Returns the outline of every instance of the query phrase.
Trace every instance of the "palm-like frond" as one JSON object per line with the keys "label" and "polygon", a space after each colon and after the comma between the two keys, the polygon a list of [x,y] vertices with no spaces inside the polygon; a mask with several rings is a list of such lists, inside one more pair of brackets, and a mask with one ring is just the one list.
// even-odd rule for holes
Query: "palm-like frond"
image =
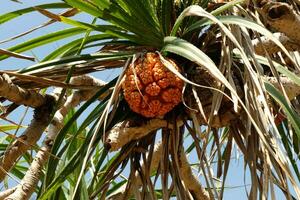
{"label": "palm-like frond", "polygon": [[[265,18],[283,14],[272,8],[273,3],[269,1],[248,1],[240,0],[217,3],[207,0],[181,0],[177,1],[165,0],[92,0],[88,1],[74,0],[65,0],[64,2],[40,5],[5,14],[0,17],[0,24],[6,23],[20,15],[36,11],[50,18],[53,23],[65,23],[73,27],[41,36],[13,46],[7,50],[16,53],[22,53],[44,45],[78,35],[78,37],[51,52],[39,63],[13,72],[12,83],[24,89],[36,90],[51,87],[78,88],[75,92],[63,90],[60,100],[67,99],[63,105],[57,104],[51,116],[55,121],[57,116],[66,116],[62,128],[46,138],[44,146],[38,152],[47,152],[48,157],[43,175],[39,176],[40,183],[35,191],[39,199],[124,199],[135,198],[168,199],[174,195],[179,199],[223,198],[226,188],[226,181],[231,164],[232,155],[237,151],[243,155],[245,170],[250,172],[251,186],[249,193],[249,199],[264,198],[273,198],[276,185],[288,199],[300,197],[300,175],[298,166],[300,129],[297,97],[300,92],[296,89],[299,84],[299,49],[290,49],[273,35],[274,30]],[[186,83],[181,95],[184,102],[160,119],[146,119],[131,111],[123,97],[121,83],[127,67],[134,62],[135,57],[148,52],[157,52],[165,66]],[[82,86],[68,81],[71,77],[106,70],[112,68],[122,68],[119,76],[105,85],[98,85],[94,82]],[[50,9],[63,9],[72,8],[95,18],[94,23],[83,22],[69,16],[56,14]],[[265,48],[262,55],[258,55],[253,46],[254,38],[259,40],[262,36],[278,47],[279,51],[269,55]],[[34,163],[31,159],[36,155],[26,155],[9,171],[21,180],[28,168],[23,166],[21,162]],[[196,165],[202,177],[201,182],[194,176],[186,156],[193,153],[197,159]],[[290,7],[296,17],[300,18],[298,4],[294,3]],[[165,57],[173,58],[181,69],[180,74]],[[0,146],[4,153],[11,139],[6,136],[4,145]],[[270,7],[270,15],[262,12],[259,6]],[[98,52],[82,53],[82,49],[87,51],[92,47],[98,47]],[[82,101],[86,101],[78,110],[69,105],[77,105]],[[293,44],[293,48],[297,48],[296,40],[287,35]],[[0,60],[8,59],[10,54],[0,55]],[[100,97],[100,102],[91,110],[87,111]],[[14,103],[5,115],[16,109]],[[119,153],[112,153],[108,151],[120,149]],[[283,74],[288,82],[282,81]],[[126,178],[121,173],[129,174]],[[83,121],[78,119],[84,115]]]}

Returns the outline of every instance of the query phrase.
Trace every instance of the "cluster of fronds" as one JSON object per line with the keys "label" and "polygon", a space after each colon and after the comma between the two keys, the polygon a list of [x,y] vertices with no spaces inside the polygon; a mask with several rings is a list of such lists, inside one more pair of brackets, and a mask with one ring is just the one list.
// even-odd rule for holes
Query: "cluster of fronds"
{"label": "cluster of fronds", "polygon": [[[88,0],[66,0],[60,3],[43,4],[0,15],[0,25],[22,15],[36,11],[51,19],[44,24],[2,42],[8,42],[55,23],[65,23],[73,27],[35,38],[7,49],[1,49],[0,60],[15,58],[35,60],[22,52],[76,35],[80,37],[56,49],[35,65],[15,71],[1,71],[0,82],[1,101],[9,100],[11,104],[1,107],[3,120],[21,105],[29,106],[34,109],[33,120],[21,135],[6,134],[1,145],[0,170],[0,182],[12,176],[21,180],[15,188],[1,188],[0,199],[29,199],[34,192],[38,199],[145,199],[168,199],[175,196],[179,199],[223,199],[227,175],[234,151],[239,151],[244,157],[244,169],[250,173],[251,185],[248,191],[249,199],[274,199],[276,187],[289,199],[300,198],[300,174],[299,169],[300,121],[298,96],[300,92],[300,54],[300,5],[299,1],[274,2],[269,0],[237,0],[229,2],[204,0]],[[145,118],[130,110],[122,91],[122,83],[128,67],[147,52],[156,52],[164,66],[183,81],[182,102],[161,118]],[[121,68],[119,76],[107,83],[87,75],[94,72],[113,68]],[[72,17],[82,12],[95,18],[91,24],[79,21]],[[196,177],[188,158],[189,153],[197,155],[195,166],[202,178]],[[85,116],[83,121],[77,119],[96,102],[96,107]],[[83,55],[82,50],[88,51],[92,47],[98,47],[100,51]],[[68,9],[60,14],[55,13],[50,9]],[[170,62],[169,58],[181,68],[179,73]],[[9,125],[9,130],[19,129],[19,125]],[[125,170],[130,172],[127,178],[121,175]],[[46,90],[51,87],[56,89],[51,93]],[[77,110],[79,104],[85,101]]]}

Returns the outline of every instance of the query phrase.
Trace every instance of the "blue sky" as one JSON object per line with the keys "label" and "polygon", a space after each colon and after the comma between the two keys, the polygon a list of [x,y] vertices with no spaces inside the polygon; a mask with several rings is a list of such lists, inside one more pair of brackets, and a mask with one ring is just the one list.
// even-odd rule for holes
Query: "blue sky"
{"label": "blue sky", "polygon": [[[226,184],[229,188],[225,192],[224,200],[242,200],[247,198],[244,186],[250,183],[250,179],[249,174],[244,175],[244,169],[243,158],[241,154],[236,153],[231,163]],[[16,35],[28,30],[29,29],[39,25],[47,21],[49,19],[38,13],[25,15],[19,19],[12,20],[10,22],[0,26],[0,41]],[[26,36],[8,43],[0,44],[0,48],[7,48],[43,34],[51,33],[51,32],[66,28],[68,26],[60,23],[56,23],[50,26],[34,32]],[[33,5],[46,3],[55,2],[55,1],[44,0],[34,1],[23,1],[23,4],[16,3],[8,0],[1,0],[0,13],[1,14]],[[12,58],[0,61],[0,70],[9,70],[23,68],[34,64],[33,62],[20,59]],[[64,44],[61,40],[39,48],[23,53],[27,55],[33,56],[40,60],[51,51]],[[115,76],[117,71],[109,71],[98,73],[95,75],[103,80],[108,80]],[[24,108],[22,108],[9,117],[9,119],[18,122],[20,119],[20,115],[24,112]],[[83,14],[81,14],[75,17],[80,21],[91,22],[92,18]],[[30,121],[32,114],[30,110],[25,119],[23,124],[27,125]],[[192,152],[189,158],[191,162],[197,162],[197,157],[194,151]],[[275,192],[279,195],[277,199],[284,199],[280,192]],[[16,182],[10,182],[11,186]],[[6,124],[2,120],[1,124]],[[95,48],[90,51],[96,50]],[[0,132],[0,138],[2,136]]]}

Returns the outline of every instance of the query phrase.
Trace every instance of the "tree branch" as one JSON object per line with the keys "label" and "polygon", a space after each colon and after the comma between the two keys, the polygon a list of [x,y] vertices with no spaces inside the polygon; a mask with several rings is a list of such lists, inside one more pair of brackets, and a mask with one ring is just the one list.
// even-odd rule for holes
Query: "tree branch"
{"label": "tree branch", "polygon": [[1,96],[19,105],[24,105],[29,106],[35,108],[37,108],[45,104],[47,100],[47,95],[43,95],[35,91],[31,90],[27,90],[20,87],[16,85],[12,82],[7,74],[4,74],[0,75],[0,96]]}
{"label": "tree branch", "polygon": [[[96,93],[98,89],[94,90],[75,91],[72,95],[70,95],[67,99],[63,106],[55,113],[54,117],[49,126],[47,136],[43,143],[43,145],[37,154],[35,158],[31,164],[29,169],[26,173],[21,182],[17,187],[16,191],[6,198],[5,200],[26,200],[30,198],[36,187],[38,183],[41,173],[42,175],[42,170],[47,161],[49,157],[53,142],[59,132],[63,126],[63,120],[71,108],[75,107],[81,103],[81,102],[86,100]],[[92,77],[88,76],[83,76],[79,77],[76,77],[70,80],[72,84],[84,84],[89,83],[95,86],[103,86],[104,82],[98,80]]]}
{"label": "tree branch", "polygon": [[46,96],[45,104],[35,109],[33,118],[30,124],[23,134],[14,141],[7,149],[4,154],[0,159],[0,183],[4,179],[8,171],[14,166],[16,162],[20,157],[22,155],[36,143],[50,122],[50,114],[51,114],[54,102],[54,98],[50,96]]}
{"label": "tree branch", "polygon": [[208,192],[203,188],[202,187],[197,177],[193,174],[190,164],[189,164],[185,153],[183,149],[183,147],[180,151],[179,158],[179,169],[180,169],[179,173],[181,173],[182,179],[182,180],[184,183],[184,184],[190,192],[194,198],[196,200],[209,200],[211,199],[209,196]]}
{"label": "tree branch", "polygon": [[291,40],[296,44],[300,44],[300,16],[296,14],[293,10],[291,6],[286,3],[269,1],[261,1],[259,6],[261,7],[260,12],[265,20],[267,24],[268,24],[277,31],[283,33]]}
{"label": "tree branch", "polygon": [[29,199],[31,195],[34,191],[38,182],[39,182],[40,174],[42,173],[43,163],[44,163],[48,160],[49,154],[49,150],[51,150],[51,145],[49,144],[41,148],[38,152],[30,167],[27,171],[24,177],[21,182],[16,188],[16,190],[3,200],[25,200]]}
{"label": "tree branch", "polygon": [[[259,55],[265,55],[265,50],[270,54],[276,53],[281,51],[280,47],[279,47],[271,40],[264,36],[259,39],[261,40],[257,39],[252,40],[252,42],[254,49],[255,53]],[[273,36],[277,38],[283,45],[287,50],[292,51],[299,51],[300,49],[300,45],[290,40],[288,37],[281,33],[274,33]]]}
{"label": "tree branch", "polygon": [[[126,120],[118,123],[108,132],[105,144],[109,146],[111,151],[116,151],[131,141],[139,139],[147,135],[153,131],[157,130],[161,128],[172,128],[173,124],[168,123],[165,119],[151,119],[146,122],[142,124],[135,125],[131,125],[131,120]],[[210,126],[215,128],[219,127],[223,127],[229,124],[233,120],[237,119],[241,115],[238,113],[234,113],[231,108],[233,105],[228,102],[221,107],[226,111],[221,112],[217,115],[213,117],[215,118],[211,121]],[[290,100],[294,98],[300,94],[300,87],[293,81],[287,77],[280,77],[280,80],[284,87],[288,97]],[[263,79],[269,82],[279,89],[280,89],[279,84],[275,77],[264,77]],[[203,118],[201,114],[195,112],[199,125],[208,124]],[[210,113],[211,109],[211,104],[205,106],[204,110],[208,117]],[[181,120],[177,124],[182,125]]]}
{"label": "tree branch", "polygon": [[[296,96],[300,95],[300,86],[298,85],[293,81],[290,78],[286,77],[280,77],[280,81],[282,84],[289,99],[290,100],[294,99]],[[280,86],[276,78],[274,77],[265,77],[264,79],[274,85],[277,89],[281,90],[280,87]]]}
{"label": "tree branch", "polygon": [[[115,151],[117,150],[129,142],[133,140],[136,140],[141,138],[145,136],[151,132],[164,127],[173,128],[173,124],[168,123],[166,120],[160,119],[152,119],[141,125],[137,126],[130,126],[130,122],[129,120],[120,122],[115,125],[108,133],[108,136],[105,143],[110,147],[110,151]],[[177,123],[182,124],[182,121]]]}
{"label": "tree branch", "polygon": [[8,196],[14,192],[17,188],[15,186],[14,188],[8,189],[2,192],[0,192],[0,200],[3,200]]}

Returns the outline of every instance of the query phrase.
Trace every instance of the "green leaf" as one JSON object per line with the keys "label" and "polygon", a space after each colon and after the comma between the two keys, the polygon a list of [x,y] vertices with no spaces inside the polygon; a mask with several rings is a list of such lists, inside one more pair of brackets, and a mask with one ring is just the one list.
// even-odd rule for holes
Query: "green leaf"
{"label": "green leaf", "polygon": [[[0,152],[4,152],[7,148],[8,144],[1,144],[0,142]],[[4,138],[3,137],[3,139],[4,139]]]}
{"label": "green leaf", "polygon": [[20,73],[24,73],[33,72],[33,71],[48,67],[52,69],[56,68],[65,67],[65,65],[70,63],[71,61],[74,65],[77,64],[82,63],[91,60],[103,61],[114,60],[118,60],[125,59],[132,56],[135,52],[115,52],[111,53],[104,53],[86,54],[66,57],[59,59],[43,62],[18,71]]}
{"label": "green leaf", "polygon": [[[112,40],[108,41],[104,40],[104,41],[99,40],[100,42],[96,43],[96,42],[92,44],[89,44],[85,45],[83,49],[85,49],[97,47],[99,49],[101,49],[103,46],[108,45],[125,45],[129,46],[131,45],[135,45],[135,43],[131,42],[130,42],[127,40],[117,40],[119,41]],[[66,57],[72,55],[74,55],[78,49],[78,45],[77,47],[72,48],[65,52],[62,56],[62,57]]]}
{"label": "green leaf", "polygon": [[[85,130],[93,121],[97,119],[102,112],[107,103],[106,104],[106,100],[103,100],[104,104],[102,103],[101,103],[97,106],[96,107],[82,123],[78,129],[66,143],[65,145],[61,147],[59,152],[56,154],[59,156],[63,155],[65,152],[67,148],[68,150],[70,146],[71,147],[73,142],[76,138],[77,137],[84,132],[85,132]],[[73,120],[72,118],[69,120]]]}
{"label": "green leaf", "polygon": [[78,191],[80,195],[80,199],[83,200],[89,199],[89,193],[88,195],[86,180],[85,182],[84,178],[82,178],[81,183],[80,191],[79,189]]}
{"label": "green leaf", "polygon": [[267,91],[274,99],[283,109],[286,114],[288,119],[291,123],[294,129],[295,129],[295,133],[297,134],[298,138],[300,138],[300,118],[299,116],[287,101],[283,95],[271,84],[267,82],[265,82],[265,86]]}
{"label": "green leaf", "polygon": [[[0,24],[2,24],[15,18],[31,12],[35,12],[37,10],[33,7],[30,7],[26,8],[18,10],[4,14],[0,15]],[[66,8],[70,8],[70,6],[65,3],[61,3],[62,2],[58,3],[54,3],[46,4],[37,5],[37,7],[44,9],[55,9]]]}
{"label": "green leaf", "polygon": [[[291,142],[288,137],[288,134],[287,134],[289,131],[287,126],[284,126],[284,123],[280,123],[278,127],[277,126],[279,133],[281,137],[281,140],[285,149],[287,153],[287,155],[296,174],[299,181],[300,181],[300,173],[297,164],[297,160],[293,158],[292,146]],[[294,152],[299,152],[295,149],[294,147]],[[300,155],[297,157],[300,158]]]}
{"label": "green leaf", "polygon": [[[58,57],[59,57],[65,53],[65,52],[75,48],[78,49],[75,47],[79,47],[83,39],[84,38],[81,38],[74,40],[60,47],[54,51],[52,52],[43,59],[42,62],[49,61],[47,60],[52,60]],[[97,41],[105,40],[106,39],[110,39],[111,37],[110,35],[106,34],[96,34],[98,35],[94,35],[87,37],[87,38],[85,42],[87,44]]]}
{"label": "green leaf", "polygon": [[14,130],[21,128],[26,128],[23,126],[11,124],[9,125],[0,125],[0,132],[4,132]]}
{"label": "green leaf", "polygon": [[[94,130],[97,123],[97,121],[96,120],[92,127],[89,131],[85,140],[84,143],[72,157],[69,161],[70,162],[66,163],[61,171],[57,173],[56,171],[56,174],[54,169],[55,169],[57,165],[57,163],[52,166],[54,167],[48,167],[47,169],[47,173],[52,172],[50,173],[55,174],[55,178],[54,176],[50,179],[51,183],[49,184],[48,185],[46,189],[39,199],[48,199],[62,184],[71,173],[76,169],[81,167],[83,161],[82,157],[86,154],[87,149],[86,147],[89,143],[92,136],[95,130]],[[103,130],[102,129],[99,131],[99,135],[96,140],[94,144],[98,144],[98,142],[102,137]],[[119,120],[124,118],[124,114],[119,112],[121,114],[115,116],[121,117],[120,119],[118,118],[114,120],[120,121]],[[104,101],[100,103],[102,106],[104,108],[107,101]],[[71,118],[65,126],[66,126],[73,120]],[[114,123],[114,122],[110,124],[108,128],[111,128]],[[91,98],[95,98],[99,96],[99,94],[96,94],[96,95]],[[102,115],[99,112],[97,116],[98,116]],[[116,79],[112,81],[115,83],[117,78]],[[86,104],[88,103],[87,101]]]}
{"label": "green leaf", "polygon": [[[171,37],[166,37],[164,41],[164,45],[162,51],[165,51],[177,54],[195,63],[196,63],[206,69],[211,75],[222,83],[236,95],[236,91],[235,91],[227,80],[217,67],[213,61],[203,52],[198,48],[192,44],[182,39],[169,36]],[[194,85],[199,87],[200,86],[188,80],[184,80],[187,82]],[[177,75],[183,79],[186,79],[180,74]]]}
{"label": "green leaf", "polygon": [[[66,179],[68,175],[74,171],[78,166],[78,165],[80,162],[80,154],[82,154],[82,150],[85,150],[81,148],[77,150],[77,151],[69,161],[69,162],[65,164],[63,169],[59,173],[55,173],[58,175],[53,179],[51,180],[52,182],[51,184],[47,186],[47,187],[44,191],[39,198],[41,200],[45,200],[50,198],[53,193],[57,190]],[[48,168],[47,171],[47,173],[50,170],[53,170]]]}
{"label": "green leaf", "polygon": [[[51,153],[55,155],[61,147],[61,145],[65,137],[72,125],[78,118],[94,101],[111,87],[115,84],[116,79],[115,79],[100,89],[93,97],[83,104],[78,110],[65,125],[62,129],[57,136],[53,145]],[[48,164],[47,168],[46,181],[46,186],[48,186],[53,179],[55,172],[56,167],[59,160],[58,160],[54,158],[50,158]],[[101,106],[102,110],[105,106],[106,102],[101,102],[99,106]],[[94,114],[94,111],[90,113],[90,116]],[[81,126],[85,126],[89,125],[85,123]],[[76,135],[75,133],[74,136],[75,138],[78,133],[79,135],[79,130]],[[83,128],[79,128],[80,131]],[[72,141],[71,139],[70,144]],[[63,152],[65,151],[60,151]]]}
{"label": "green leaf", "polygon": [[[154,14],[150,13],[152,9],[149,10],[149,4],[147,4],[145,0],[138,1],[136,0],[123,2],[120,0],[117,2],[110,2],[109,6],[106,4],[102,4],[94,5],[91,3],[84,2],[77,0],[67,0],[68,3],[73,6],[91,14],[104,20],[111,23],[111,30],[101,30],[101,26],[93,30],[104,31],[110,31],[115,35],[113,36],[129,39],[133,41],[138,44],[149,45],[157,47],[160,47],[163,39],[163,33],[161,33],[160,29]],[[61,17],[62,21],[66,22],[71,23],[71,19],[65,19]],[[128,31],[127,33],[115,30],[118,28]],[[141,11],[137,11],[138,8]],[[148,15],[144,15],[148,13]],[[142,17],[142,19],[139,18]]]}
{"label": "green leaf", "polygon": [[[273,36],[273,35],[269,30],[253,21],[237,16],[220,16],[217,18],[221,23],[225,24],[229,24],[227,25],[233,24],[238,26],[245,27],[249,29],[254,30],[265,36],[269,39],[273,41],[277,46],[281,48],[284,53],[292,60],[293,60],[290,55],[286,49],[277,38]],[[211,21],[212,20],[205,19],[204,21],[200,21],[198,25],[203,26],[211,24],[212,24],[216,23]],[[191,26],[186,30],[186,33],[191,31],[195,29],[197,24],[195,24]]]}
{"label": "green leaf", "polygon": [[151,44],[151,40],[147,39],[147,37],[140,37],[136,35],[129,33],[125,32],[124,30],[119,28],[115,26],[109,25],[94,25],[78,21],[73,20],[68,18],[62,17],[61,16],[61,21],[79,28],[90,29],[101,32],[107,34],[111,35],[112,37],[116,37],[122,39],[129,39],[134,42],[138,44],[140,43],[145,44]]}
{"label": "green leaf", "polygon": [[[272,63],[277,71],[283,74],[290,79],[295,83],[300,86],[300,79],[299,75],[297,75],[291,71],[284,67],[280,64],[274,61],[272,61]],[[264,57],[257,55],[255,55],[255,57],[258,61],[258,62],[267,66],[269,66],[270,65],[268,59]]]}
{"label": "green leaf", "polygon": [[[133,142],[126,145],[109,160],[106,164],[101,170],[101,172],[103,172],[99,177],[99,181],[95,188],[100,188],[103,184],[108,174],[114,171],[119,165],[128,155],[131,151],[135,144]],[[94,192],[90,195],[93,199],[97,194],[97,191],[93,191]],[[119,173],[123,170],[126,165],[123,164],[121,168]]]}
{"label": "green leaf", "polygon": [[[120,6],[125,11],[130,15],[132,19],[127,22],[130,22],[134,20],[140,24],[141,24],[143,29],[148,29],[153,32],[154,32],[154,30],[160,31],[159,28],[157,21],[156,15],[152,12],[150,11],[152,10],[151,5],[150,5],[148,0],[133,0],[129,1],[123,0],[117,0],[117,1]],[[123,16],[121,17],[125,17],[127,16]],[[162,36],[160,35],[158,34],[158,36]]]}
{"label": "green leaf", "polygon": [[[69,148],[68,147],[66,152],[65,150],[65,159],[70,159],[81,145],[83,141],[76,138],[78,137],[74,136],[78,131],[77,123],[76,119],[72,124],[67,133],[69,136],[66,135],[65,140],[66,142],[70,142],[71,144]],[[75,113],[76,112],[74,108],[72,109],[71,109],[64,119],[64,124],[66,124],[72,117]],[[77,134],[80,135],[84,138],[86,136],[80,132]]]}
{"label": "green leaf", "polygon": [[108,196],[112,194],[117,191],[119,191],[117,190],[123,186],[123,185],[127,183],[127,180],[123,180],[117,183],[113,184],[114,185],[110,188],[109,189],[107,193],[107,197]]}
{"label": "green leaf", "polygon": [[20,167],[22,166],[17,166],[19,165],[16,166],[10,170],[10,173],[20,179],[22,179],[24,177],[25,173],[21,172],[24,171],[28,170],[27,169],[26,167],[25,169],[22,167],[24,170],[21,171],[19,168]]}
{"label": "green leaf", "polygon": [[[12,47],[7,50],[11,51],[16,52],[18,53],[26,51],[52,42],[55,42],[62,39],[83,33],[87,30],[80,28],[69,28],[71,29],[67,29],[44,35],[30,40]],[[6,55],[0,55],[0,60],[4,60],[5,59],[9,57]]]}
{"label": "green leaf", "polygon": [[[246,0],[235,0],[230,2],[229,2],[223,5],[211,12],[212,15],[216,16],[220,15],[220,14],[236,5],[244,2]],[[186,34],[193,31],[198,28],[202,26],[207,25],[206,22],[209,20],[205,18],[204,18],[193,24],[185,30],[184,29],[184,34]],[[174,29],[174,34],[178,29],[182,21],[185,16],[184,15],[180,15],[176,21],[175,25],[173,29]]]}
{"label": "green leaf", "polygon": [[161,26],[166,36],[170,34],[171,30],[171,19],[172,13],[169,11],[173,9],[173,1],[171,0],[162,0],[161,9]]}
{"label": "green leaf", "polygon": [[95,167],[94,176],[93,174],[92,180],[90,184],[88,189],[90,192],[94,191],[95,188],[93,187],[96,180],[97,178],[98,180],[98,175],[100,168],[102,165],[104,161],[108,154],[108,151],[105,147],[101,153],[100,157]]}
{"label": "green leaf", "polygon": [[101,12],[102,11],[95,6],[90,3],[86,2],[88,1],[76,0],[66,0],[64,1],[70,5],[70,6],[80,9],[80,10],[88,13],[96,17],[99,17]]}
{"label": "green leaf", "polygon": [[[51,178],[51,179],[46,180],[46,184],[45,186],[46,188],[39,199],[48,199],[66,180],[67,177],[71,174],[78,168],[80,168],[82,160],[81,157],[85,154],[86,150],[86,146],[93,132],[97,122],[96,121],[90,130],[83,145],[79,148],[77,150],[73,155],[68,161],[68,162],[63,165],[62,169],[58,172],[55,170],[57,166],[57,162],[54,162],[55,164],[51,167],[50,168],[48,163],[46,174],[46,175],[48,179],[50,174]],[[50,159],[49,162],[51,161]],[[52,161],[53,162],[53,158]]]}

